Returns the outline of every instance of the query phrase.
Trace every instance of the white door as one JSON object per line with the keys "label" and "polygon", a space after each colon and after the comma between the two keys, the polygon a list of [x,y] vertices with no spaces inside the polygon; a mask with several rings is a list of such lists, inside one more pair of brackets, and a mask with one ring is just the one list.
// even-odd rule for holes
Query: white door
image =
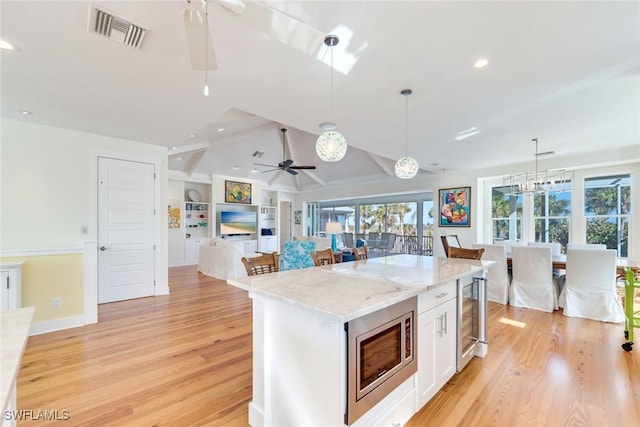
{"label": "white door", "polygon": [[99,157],[98,167],[98,302],[103,303],[154,295],[155,250],[154,245],[154,165],[150,164]]}

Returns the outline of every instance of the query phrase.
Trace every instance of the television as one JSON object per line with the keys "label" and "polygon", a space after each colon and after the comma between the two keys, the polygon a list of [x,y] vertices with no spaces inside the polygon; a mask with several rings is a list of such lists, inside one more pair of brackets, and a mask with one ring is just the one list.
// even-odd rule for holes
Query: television
{"label": "television", "polygon": [[231,235],[255,234],[257,230],[257,213],[250,211],[220,211],[220,234]]}

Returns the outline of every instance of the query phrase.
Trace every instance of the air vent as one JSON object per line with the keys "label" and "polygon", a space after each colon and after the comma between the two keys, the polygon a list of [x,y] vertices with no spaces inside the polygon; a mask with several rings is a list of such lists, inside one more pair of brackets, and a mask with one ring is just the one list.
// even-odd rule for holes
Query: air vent
{"label": "air vent", "polygon": [[124,45],[139,49],[147,29],[138,25],[132,23],[126,19],[115,15],[103,9],[92,6],[90,10],[89,25],[89,30],[110,38],[112,40]]}

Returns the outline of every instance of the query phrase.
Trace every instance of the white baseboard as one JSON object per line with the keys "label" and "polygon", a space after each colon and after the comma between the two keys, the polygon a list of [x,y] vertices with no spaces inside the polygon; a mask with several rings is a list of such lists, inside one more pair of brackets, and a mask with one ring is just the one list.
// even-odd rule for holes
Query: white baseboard
{"label": "white baseboard", "polygon": [[84,326],[84,315],[75,315],[77,316],[72,316],[32,323],[30,330],[30,336],[72,328]]}

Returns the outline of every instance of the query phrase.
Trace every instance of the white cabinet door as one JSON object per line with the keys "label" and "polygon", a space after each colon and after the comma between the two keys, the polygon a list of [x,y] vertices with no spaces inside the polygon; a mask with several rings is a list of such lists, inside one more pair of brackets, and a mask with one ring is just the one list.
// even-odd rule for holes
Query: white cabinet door
{"label": "white cabinet door", "polygon": [[419,409],[426,404],[455,373],[456,359],[456,300],[452,299],[419,315],[418,338],[418,363],[417,386],[417,408]]}
{"label": "white cabinet door", "polygon": [[0,270],[0,310],[4,311],[9,309],[9,292],[10,288],[9,275],[9,270]]}
{"label": "white cabinet door", "polygon": [[277,236],[272,235],[270,236],[260,236],[259,245],[259,251],[268,253],[271,252],[278,252],[277,245]]}
{"label": "white cabinet door", "polygon": [[185,265],[192,265],[198,263],[199,252],[200,246],[207,240],[202,238],[189,238],[185,240],[185,248],[184,253]]}

